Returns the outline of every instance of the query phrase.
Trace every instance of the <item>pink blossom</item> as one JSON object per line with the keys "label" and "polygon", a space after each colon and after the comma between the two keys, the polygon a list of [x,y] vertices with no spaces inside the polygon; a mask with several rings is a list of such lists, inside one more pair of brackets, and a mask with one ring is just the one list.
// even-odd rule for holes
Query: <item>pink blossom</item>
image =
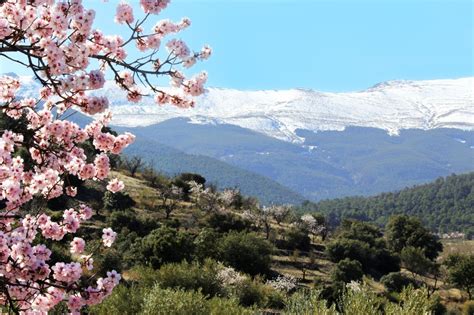
{"label": "pink blossom", "polygon": [[122,181],[120,181],[116,178],[110,181],[109,182],[106,188],[113,193],[119,192],[120,191],[124,189],[124,185]]}
{"label": "pink blossom", "polygon": [[76,237],[75,236],[73,240],[70,244],[71,248],[70,249],[71,253],[75,254],[79,254],[83,252],[85,247],[85,242],[82,238]]}
{"label": "pink blossom", "polygon": [[159,14],[162,10],[166,8],[170,1],[171,0],[140,0],[140,4],[145,13]]}
{"label": "pink blossom", "polygon": [[131,6],[125,3],[121,3],[117,5],[116,12],[115,21],[120,24],[122,24],[126,23],[130,24],[134,21],[133,10]]}
{"label": "pink blossom", "polygon": [[[207,76],[203,73],[190,79],[179,69],[188,68],[211,55],[209,46],[194,54],[183,40],[169,39],[166,46],[171,53],[168,60],[160,60],[156,57],[142,59],[138,68],[133,57],[141,53],[134,50],[157,52],[165,36],[175,34],[190,26],[191,21],[185,18],[176,23],[166,19],[156,22],[148,34],[144,25],[134,26],[135,13],[130,5],[122,3],[117,6],[115,21],[131,32],[123,37],[92,29],[96,13],[85,7],[81,0],[60,1],[50,0],[6,0],[0,6],[0,37],[3,46],[0,63],[7,68],[14,58],[29,64],[30,57],[35,66],[24,67],[33,71],[39,85],[37,93],[20,94],[20,80],[6,76],[0,76],[0,100],[4,114],[13,120],[24,119],[26,131],[20,128],[18,132],[3,130],[0,137],[0,200],[4,204],[0,221],[0,282],[9,284],[0,296],[0,306],[10,310],[8,305],[14,303],[20,313],[46,314],[60,302],[66,301],[71,314],[80,314],[82,306],[99,303],[110,294],[122,277],[114,270],[96,279],[96,286],[80,281],[83,269],[94,270],[92,255],[79,255],[84,252],[85,243],[83,239],[75,236],[83,223],[92,217],[93,210],[84,204],[63,211],[61,220],[54,220],[41,208],[37,211],[29,211],[29,204],[36,204],[36,200],[47,201],[65,194],[75,199],[78,187],[72,186],[67,177],[76,176],[82,180],[105,181],[110,173],[109,153],[119,154],[134,141],[135,137],[128,132],[117,136],[106,129],[111,120],[108,97],[100,93],[108,76],[112,77],[114,83],[125,91],[130,102],[138,102],[152,90],[157,104],[169,104],[182,108],[194,106],[193,96],[203,93]],[[51,263],[51,250],[41,242],[46,238],[51,243],[71,238],[70,250],[77,261]],[[145,14],[158,14],[169,5],[170,0],[139,0]],[[152,81],[161,76],[169,76],[172,92],[158,92],[152,83],[143,81],[145,73],[154,73]],[[67,119],[69,110],[77,110],[91,116],[93,121],[83,128]],[[117,234],[107,227],[103,230],[102,241],[105,247],[110,247]],[[107,185],[107,189],[115,193],[124,189],[124,183],[114,178]],[[86,152],[83,146],[91,142],[96,152]],[[165,64],[170,66],[166,72],[161,69]]]}
{"label": "pink blossom", "polygon": [[104,228],[102,237],[103,243],[105,247],[111,247],[111,246],[115,240],[116,237],[116,233],[110,228]]}

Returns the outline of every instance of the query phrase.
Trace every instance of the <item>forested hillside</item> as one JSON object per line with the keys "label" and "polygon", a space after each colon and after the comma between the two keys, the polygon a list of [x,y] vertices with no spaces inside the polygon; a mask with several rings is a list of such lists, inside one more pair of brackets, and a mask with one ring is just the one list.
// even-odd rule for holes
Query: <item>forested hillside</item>
{"label": "forested hillside", "polygon": [[474,233],[474,173],[460,175],[452,175],[445,178],[439,178],[435,182],[427,184],[404,189],[400,191],[391,193],[384,193],[371,197],[349,197],[322,201],[318,203],[306,203],[302,206],[304,211],[312,211],[321,212],[327,215],[331,223],[335,225],[343,218],[355,218],[360,220],[371,221],[384,225],[390,216],[396,214],[406,214],[420,218],[426,226],[435,232],[441,232],[462,231],[470,234]]}

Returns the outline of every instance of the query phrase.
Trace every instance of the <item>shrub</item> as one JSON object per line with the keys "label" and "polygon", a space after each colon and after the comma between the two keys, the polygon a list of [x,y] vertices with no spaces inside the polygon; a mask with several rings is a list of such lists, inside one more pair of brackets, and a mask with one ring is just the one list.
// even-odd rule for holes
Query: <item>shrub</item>
{"label": "shrub", "polygon": [[346,283],[353,281],[357,281],[362,279],[363,275],[362,266],[360,262],[352,260],[346,258],[338,262],[334,268],[331,275],[332,280],[336,282],[340,281]]}
{"label": "shrub", "polygon": [[282,293],[268,285],[263,284],[259,279],[253,279],[247,278],[237,284],[231,294],[238,299],[240,305],[247,306],[257,306],[261,308],[269,307],[272,308],[282,308],[284,304],[284,296]]}
{"label": "shrub", "polygon": [[142,266],[137,265],[133,267],[127,271],[127,275],[129,280],[140,285],[140,287],[148,288],[152,288],[156,284],[158,277],[159,270],[156,270],[150,267]]}
{"label": "shrub", "polygon": [[205,315],[209,314],[244,315],[255,314],[255,310],[243,307],[239,305],[237,299],[226,299],[215,297],[208,300],[200,291],[186,291],[181,289],[175,290],[161,288],[158,284],[144,296],[143,310],[140,314],[147,315],[165,314],[168,315]]}
{"label": "shrub", "polygon": [[220,235],[212,229],[208,228],[203,228],[194,240],[195,252],[195,258],[200,261],[204,261],[206,258],[210,258],[217,259],[219,254],[219,249],[218,247]]}
{"label": "shrub", "polygon": [[242,231],[247,230],[251,227],[251,223],[247,220],[243,219],[240,217],[230,212],[214,212],[208,217],[207,223],[211,228],[220,233],[226,233],[230,231]]}
{"label": "shrub", "polygon": [[259,237],[255,233],[235,232],[230,232],[222,238],[219,247],[219,255],[224,263],[250,275],[266,274],[270,271],[271,258],[270,256],[273,251],[271,244],[267,241]]}
{"label": "shrub", "polygon": [[305,251],[308,251],[310,247],[310,243],[311,241],[307,230],[296,227],[291,227],[290,229],[285,232],[286,248],[292,250],[297,249]]}
{"label": "shrub", "polygon": [[428,297],[427,290],[425,289],[415,289],[411,286],[407,286],[400,294],[399,303],[387,303],[385,307],[385,314],[389,315],[410,314],[432,314],[434,309],[437,305],[437,297],[435,296]]}
{"label": "shrub", "polygon": [[402,273],[398,272],[393,272],[383,276],[381,279],[381,283],[385,286],[388,291],[400,292],[406,287],[410,285],[414,285],[415,283],[410,279],[403,275]]}
{"label": "shrub", "polygon": [[107,298],[100,304],[91,307],[90,311],[91,314],[104,315],[116,314],[129,315],[139,314],[141,312],[143,305],[143,298],[146,291],[143,287],[135,286],[128,287],[123,284],[121,284],[115,288],[111,295]]}
{"label": "shrub", "polygon": [[203,264],[183,262],[178,264],[169,264],[163,265],[157,273],[157,277],[156,278],[162,288],[175,288],[173,289],[182,288],[180,289],[199,291],[205,295],[212,297],[220,295],[224,290],[221,283],[217,277],[219,265],[216,262],[208,259]]}
{"label": "shrub", "polygon": [[209,314],[218,315],[222,314],[229,315],[247,315],[256,314],[255,310],[247,308],[240,306],[237,299],[212,298],[207,302],[209,309]]}
{"label": "shrub", "polygon": [[328,244],[326,251],[329,259],[333,262],[338,262],[344,259],[348,258],[352,260],[357,260],[363,265],[369,263],[371,250],[368,244],[358,240],[346,239],[337,239]]}
{"label": "shrub", "polygon": [[131,211],[120,211],[114,212],[109,216],[107,218],[107,224],[115,231],[121,232],[123,228],[127,232],[136,232],[139,236],[144,236],[148,234],[153,230],[158,228],[159,224],[156,220],[146,219],[145,220],[138,218],[134,212],[130,210]]}
{"label": "shrub", "polygon": [[[383,308],[382,299],[378,297],[372,290],[364,285],[360,285],[356,283],[352,283],[347,286],[347,290],[343,293],[342,300],[340,306],[344,314],[358,315],[377,314],[383,314]],[[425,314],[423,313],[398,313],[401,314]]]}
{"label": "shrub", "polygon": [[200,314],[209,314],[209,306],[204,295],[199,292],[192,291],[165,289],[161,288],[158,284],[153,287],[153,289],[145,295],[142,314],[147,315],[165,314],[169,315]]}
{"label": "shrub", "polygon": [[193,239],[189,233],[178,231],[172,228],[166,226],[162,226],[144,237],[136,240],[127,256],[131,260],[137,264],[149,266],[156,269],[165,263],[180,262],[183,260],[190,260],[193,254],[194,245],[193,244]]}
{"label": "shrub", "polygon": [[320,297],[320,291],[315,290],[305,289],[296,292],[292,295],[286,300],[286,306],[284,310],[283,314],[293,315],[294,314],[306,314],[329,315],[337,315],[338,313],[336,310],[334,305],[329,308],[326,305],[327,302]]}
{"label": "shrub", "polygon": [[100,255],[94,255],[94,264],[95,268],[93,269],[100,275],[105,275],[107,271],[114,270],[121,273],[123,267],[122,262],[123,258],[122,253],[113,248],[109,249]]}
{"label": "shrub", "polygon": [[103,204],[105,209],[113,211],[118,211],[128,209],[134,206],[135,205],[135,201],[126,193],[119,192],[113,193],[109,191],[106,191],[103,198]]}

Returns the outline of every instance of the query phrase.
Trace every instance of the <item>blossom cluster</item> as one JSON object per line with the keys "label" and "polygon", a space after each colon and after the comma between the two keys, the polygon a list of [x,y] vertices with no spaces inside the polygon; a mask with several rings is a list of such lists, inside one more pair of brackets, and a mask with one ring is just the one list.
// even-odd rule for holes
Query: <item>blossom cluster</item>
{"label": "blossom cluster", "polygon": [[[129,4],[121,3],[117,6],[115,21],[130,30],[130,37],[125,39],[118,35],[107,35],[93,28],[95,12],[84,7],[81,0],[62,1],[50,0],[0,0],[0,61],[3,65],[9,62],[16,63],[32,71],[34,78],[43,86],[33,98],[19,98],[21,85],[19,79],[8,76],[0,76],[0,110],[5,117],[15,122],[10,130],[0,130],[0,280],[2,287],[0,294],[0,306],[14,313],[46,314],[64,300],[72,314],[80,314],[82,306],[97,304],[110,294],[122,276],[113,270],[98,278],[90,277],[94,270],[93,252],[86,253],[86,239],[74,235],[93,214],[93,209],[77,201],[74,207],[64,210],[60,219],[51,218],[46,210],[47,201],[65,194],[72,198],[79,192],[69,180],[71,176],[83,181],[90,180],[100,182],[110,191],[115,193],[124,189],[124,183],[116,179],[110,179],[110,154],[118,154],[133,142],[135,137],[129,133],[118,135],[107,132],[111,117],[108,98],[99,94],[106,81],[106,72],[111,73],[116,84],[127,91],[128,101],[137,102],[147,93],[153,93],[158,104],[171,104],[181,107],[194,106],[193,97],[203,93],[207,76],[204,72],[188,80],[176,67],[189,68],[199,60],[206,60],[212,53],[208,46],[195,53],[181,39],[170,39],[165,46],[167,59],[159,60],[156,56],[166,36],[180,32],[190,25],[189,19],[185,18],[177,23],[166,20],[159,21],[147,35],[141,27],[149,16],[159,13],[168,6],[170,0],[139,0],[145,17],[140,20]],[[68,243],[72,261],[51,262],[52,253],[44,241]],[[82,127],[66,118],[75,110],[94,116],[93,121]],[[169,76],[174,89],[163,92],[150,83],[158,76]],[[111,247],[117,234],[108,227],[102,230],[102,248]],[[140,61],[128,60],[130,45],[148,53]],[[85,151],[86,144],[93,147],[93,152]]]}
{"label": "blossom cluster", "polygon": [[279,275],[276,279],[270,280],[267,281],[267,284],[278,290],[285,292],[290,292],[296,288],[297,284],[297,279],[294,277],[290,275]]}
{"label": "blossom cluster", "polygon": [[309,214],[303,214],[300,219],[303,226],[307,230],[314,235],[318,235],[319,234],[325,230],[325,226],[318,223],[318,222],[313,215]]}

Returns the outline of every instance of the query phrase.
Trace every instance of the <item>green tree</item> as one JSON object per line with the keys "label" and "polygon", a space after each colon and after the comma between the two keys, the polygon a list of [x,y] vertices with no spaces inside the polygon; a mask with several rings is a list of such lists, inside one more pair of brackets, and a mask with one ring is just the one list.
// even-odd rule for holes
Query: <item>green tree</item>
{"label": "green tree", "polygon": [[270,255],[273,253],[273,248],[271,244],[254,233],[238,232],[230,232],[222,238],[219,246],[220,258],[224,263],[250,275],[267,274],[270,269],[271,259]]}
{"label": "green tree", "polygon": [[326,252],[330,260],[337,262],[346,258],[359,261],[362,265],[364,272],[370,273],[375,276],[379,276],[390,272],[399,271],[399,258],[388,251],[386,242],[379,228],[372,224],[353,220],[344,220],[338,230],[336,238],[327,245]]}
{"label": "green tree", "polygon": [[297,249],[305,251],[307,251],[310,249],[311,241],[309,236],[308,235],[308,231],[305,229],[300,228],[296,226],[292,226],[284,232],[285,242],[287,244],[285,244],[287,248],[293,250]]}
{"label": "green tree", "polygon": [[456,286],[466,291],[470,299],[472,299],[474,288],[474,254],[466,255],[455,254],[448,257],[445,262],[448,272],[448,278],[451,283]]}
{"label": "green tree", "polygon": [[347,258],[338,262],[332,271],[331,276],[332,280],[336,282],[340,281],[346,283],[353,281],[357,281],[362,279],[363,275],[362,265],[359,261],[353,260]]}
{"label": "green tree", "polygon": [[431,273],[435,268],[435,263],[433,262],[425,256],[423,249],[410,246],[403,248],[400,255],[401,260],[403,265],[407,270],[411,272],[413,279],[416,280],[418,275],[424,276]]}
{"label": "green tree", "polygon": [[135,202],[128,194],[123,192],[119,192],[113,193],[109,191],[106,191],[104,195],[103,200],[104,208],[108,210],[114,211],[118,211],[128,209],[134,206]]}
{"label": "green tree", "polygon": [[399,254],[404,248],[409,246],[422,249],[425,256],[431,260],[436,259],[443,248],[441,243],[435,235],[425,228],[423,226],[420,221],[416,218],[404,215],[397,215],[390,218],[385,230],[386,237],[389,248]]}
{"label": "green tree", "polygon": [[405,276],[400,272],[393,272],[383,276],[380,281],[385,286],[388,291],[399,292],[400,292],[406,287],[414,284],[414,281],[413,281],[409,278]]}
{"label": "green tree", "polygon": [[219,253],[219,242],[220,234],[210,228],[203,228],[194,240],[195,252],[195,258],[199,261],[203,261],[208,258],[218,259]]}
{"label": "green tree", "polygon": [[176,262],[180,262],[183,260],[190,260],[193,254],[194,248],[193,239],[189,233],[182,232],[167,226],[163,226],[154,230],[146,236],[135,241],[132,249],[127,253],[126,258],[135,262],[135,263],[158,268],[165,263]]}

